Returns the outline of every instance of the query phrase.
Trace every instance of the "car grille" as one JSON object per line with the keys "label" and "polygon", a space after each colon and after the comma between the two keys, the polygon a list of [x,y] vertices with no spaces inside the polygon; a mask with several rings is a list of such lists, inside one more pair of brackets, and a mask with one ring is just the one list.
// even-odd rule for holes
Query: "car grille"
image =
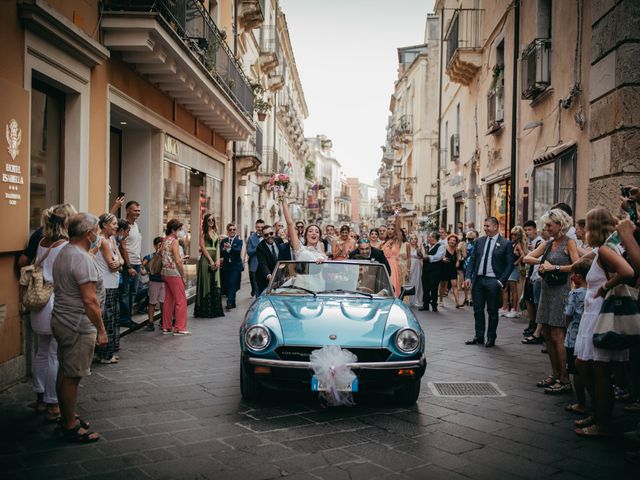
{"label": "car grille", "polygon": [[[309,361],[310,353],[322,347],[286,346],[281,346],[276,349],[276,353],[281,360],[294,361]],[[389,357],[391,352],[387,349],[373,348],[345,348],[349,351],[356,355],[358,362],[385,362]]]}

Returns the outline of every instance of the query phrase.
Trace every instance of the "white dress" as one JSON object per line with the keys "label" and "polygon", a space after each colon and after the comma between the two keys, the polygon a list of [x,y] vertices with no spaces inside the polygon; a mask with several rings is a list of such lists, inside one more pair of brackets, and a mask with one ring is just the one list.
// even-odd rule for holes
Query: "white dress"
{"label": "white dress", "polygon": [[[52,335],[51,326],[51,320],[54,301],[54,293],[52,292],[48,302],[40,311],[35,312],[31,312],[31,324],[34,332],[41,335]],[[42,268],[45,282],[53,282],[53,274],[52,276],[53,265],[59,253],[63,247],[67,245],[68,241],[64,241],[52,249],[48,255],[40,265]],[[46,253],[49,247],[44,247],[39,244],[36,259],[42,258]]]}
{"label": "white dress", "polygon": [[606,274],[602,268],[598,263],[598,247],[593,250],[596,254],[586,278],[587,282],[587,290],[584,302],[584,312],[581,319],[576,340],[574,353],[578,359],[585,361],[591,360],[604,362],[621,361],[627,361],[629,358],[629,350],[609,350],[598,348],[593,345],[593,334],[596,322],[604,300],[602,297],[596,297],[597,291],[607,280]]}
{"label": "white dress", "polygon": [[[321,272],[314,274],[298,275],[293,282],[296,287],[297,286],[318,292],[324,290],[325,282]],[[327,256],[318,250],[301,245],[299,249],[294,252],[296,260],[304,262],[314,262],[319,259],[327,260]]]}
{"label": "white dress", "polygon": [[417,255],[418,251],[417,249],[411,248],[411,264],[409,278],[409,283],[415,287],[415,295],[413,295],[410,302],[411,306],[419,308],[423,307],[422,273],[423,259]]}

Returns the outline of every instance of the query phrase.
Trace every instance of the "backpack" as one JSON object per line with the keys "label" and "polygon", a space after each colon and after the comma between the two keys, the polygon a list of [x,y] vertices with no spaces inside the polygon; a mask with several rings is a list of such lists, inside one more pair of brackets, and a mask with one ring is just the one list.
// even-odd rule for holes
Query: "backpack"
{"label": "backpack", "polygon": [[33,264],[22,268],[20,272],[20,278],[19,283],[23,288],[21,299],[22,304],[25,310],[35,312],[42,310],[49,300],[53,292],[53,284],[44,280],[44,273],[41,264],[47,257],[51,251],[52,245],[44,255]]}
{"label": "backpack", "polygon": [[149,262],[147,266],[147,270],[150,275],[156,276],[161,274],[162,266],[162,258],[161,254],[155,253]]}

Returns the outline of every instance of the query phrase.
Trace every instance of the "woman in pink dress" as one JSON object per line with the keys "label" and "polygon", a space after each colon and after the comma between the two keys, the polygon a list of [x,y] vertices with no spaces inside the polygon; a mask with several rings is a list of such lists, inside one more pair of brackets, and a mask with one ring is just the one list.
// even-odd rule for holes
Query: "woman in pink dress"
{"label": "woman in pink dress", "polygon": [[387,229],[387,238],[382,247],[382,249],[387,259],[391,270],[390,277],[391,282],[394,288],[395,295],[399,297],[400,293],[402,280],[402,269],[400,263],[401,249],[407,244],[403,244],[403,235],[399,224],[396,220],[395,224],[390,224]]}

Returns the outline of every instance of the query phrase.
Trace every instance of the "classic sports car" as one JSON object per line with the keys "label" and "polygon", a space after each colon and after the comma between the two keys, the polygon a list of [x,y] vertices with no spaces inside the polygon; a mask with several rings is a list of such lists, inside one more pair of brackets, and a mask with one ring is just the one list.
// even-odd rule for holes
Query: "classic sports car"
{"label": "classic sports car", "polygon": [[307,262],[278,262],[268,288],[250,307],[240,328],[241,362],[241,392],[244,399],[257,398],[263,388],[282,390],[318,390],[310,361],[311,352],[328,345],[336,345],[355,354],[358,361],[347,365],[358,376],[351,391],[367,392],[371,391],[393,393],[399,404],[413,405],[419,396],[421,379],[426,369],[424,332],[411,311],[402,301],[403,296],[413,294],[413,287],[404,287],[399,299],[395,297],[386,269],[380,264],[364,260],[319,263]]}

